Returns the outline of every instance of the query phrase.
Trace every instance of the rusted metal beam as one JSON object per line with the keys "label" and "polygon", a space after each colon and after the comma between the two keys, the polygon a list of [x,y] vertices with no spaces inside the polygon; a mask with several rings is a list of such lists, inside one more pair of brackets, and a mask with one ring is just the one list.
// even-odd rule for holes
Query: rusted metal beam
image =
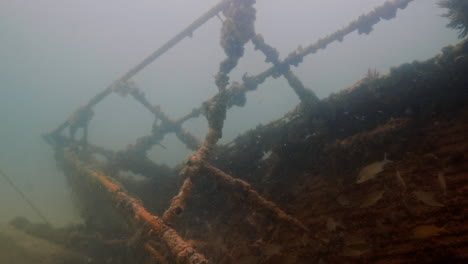
{"label": "rusted metal beam", "polygon": [[[387,2],[368,13],[351,22],[345,27],[324,38],[319,39],[319,40],[303,49],[299,49],[291,52],[285,60],[274,63],[275,65],[260,73],[254,76],[244,76],[242,85],[233,86],[232,84],[226,91],[226,97],[230,97],[234,93],[233,88],[237,88],[237,94],[243,96],[248,91],[255,90],[257,86],[264,82],[265,79],[271,76],[275,76],[283,72],[287,71],[290,65],[296,66],[301,63],[304,57],[321,49],[325,49],[327,45],[335,41],[342,41],[345,35],[357,30],[361,33],[367,34],[372,30],[372,26],[376,24],[382,19],[390,19],[394,17],[398,9],[404,9],[412,0],[393,0]],[[91,99],[86,106],[91,107],[99,102],[113,91],[114,86],[119,83],[127,81],[142,69],[161,55],[171,47],[195,30],[210,18],[214,16],[235,0],[226,0],[221,2],[206,13],[152,54],[103,91]],[[179,125],[183,122],[191,118],[198,116],[199,113],[203,113],[203,106],[193,109],[192,113],[187,115],[177,122]],[[69,125],[67,120],[50,133],[48,135],[58,134]],[[285,76],[291,84],[291,74],[286,72]],[[304,90],[300,86],[295,87],[296,92]],[[213,97],[205,102],[210,102],[214,100]],[[233,104],[229,103],[226,107],[230,108]]]}
{"label": "rusted metal beam", "polygon": [[123,76],[118,81],[127,81],[148,65],[150,64],[180,41],[186,37],[191,37],[194,31],[210,19],[215,16],[234,0],[223,0],[208,11],[179,33],[150,55],[137,65],[131,69]]}
{"label": "rusted metal beam", "polygon": [[298,228],[303,231],[308,232],[308,228],[301,222],[297,219],[291,216],[282,210],[274,203],[265,199],[258,192],[254,190],[250,184],[242,180],[233,178],[233,177],[219,169],[211,165],[204,163],[200,169],[200,173],[205,175],[210,176],[220,185],[218,186],[223,186],[231,192],[236,192],[241,194],[252,203],[252,204],[261,209],[264,209],[270,212],[279,220],[285,222],[294,226]]}
{"label": "rusted metal beam", "polygon": [[186,178],[177,195],[173,197],[171,203],[169,207],[164,213],[162,218],[165,223],[171,223],[174,218],[175,217],[181,214],[185,208],[186,202],[191,193],[193,186],[192,182],[190,178]]}
{"label": "rusted metal beam", "polygon": [[[191,177],[200,177],[200,175],[209,176],[210,179],[218,183],[218,185],[224,188],[230,192],[239,194],[246,199],[248,199],[251,204],[259,209],[265,210],[269,212],[279,220],[295,227],[302,231],[308,232],[308,228],[300,221],[282,210],[274,203],[264,198],[248,183],[242,180],[233,178],[233,177],[219,169],[207,163],[200,160],[193,162],[188,161],[190,165],[181,171],[181,175],[186,178],[177,195],[172,199],[170,207],[165,212],[163,215],[164,222],[169,224],[184,211],[187,200],[190,196],[194,183],[192,183]],[[191,158],[196,160],[197,154],[193,154]]]}
{"label": "rusted metal beam", "polygon": [[[91,108],[102,100],[113,91],[114,87],[120,83],[125,82],[129,80],[139,72],[147,66],[153,62],[170,49],[186,37],[191,37],[194,31],[201,26],[210,19],[215,16],[235,0],[223,0],[213,7],[168,41],[155,51],[138,64],[132,68],[125,74],[117,80],[115,81],[104,90],[92,98],[86,105],[86,107]],[[64,122],[51,132],[51,134],[56,134],[61,132],[65,128],[69,125],[69,120],[64,121]]]}
{"label": "rusted metal beam", "polygon": [[[320,49],[324,49],[330,44],[335,41],[342,41],[345,36],[357,30],[360,33],[368,34],[371,30],[373,25],[377,24],[382,19],[392,19],[395,15],[398,9],[404,9],[408,4],[415,0],[393,0],[385,2],[383,5],[377,7],[372,11],[359,17],[355,20],[351,22],[345,27],[309,45],[302,49],[300,48],[291,52],[285,60],[275,62],[273,58],[276,56],[272,54],[267,55],[267,62],[274,62],[274,65],[256,75],[250,76],[244,75],[242,84],[232,84],[226,89],[227,97],[237,96],[244,99],[236,101],[242,102],[236,105],[241,106],[245,103],[245,93],[255,90],[261,84],[269,77],[276,77],[285,73],[285,77],[291,85],[300,98],[302,94],[307,94],[313,102],[317,101],[315,95],[307,93],[302,84],[298,82],[294,75],[288,72],[291,65],[298,66],[302,61],[305,56],[315,53]],[[217,95],[207,100],[201,107],[193,109],[192,113],[204,113],[203,110],[205,104],[213,101]],[[256,47],[259,40],[258,35],[252,39]],[[183,121],[190,119],[192,115],[188,114]],[[230,108],[235,104],[228,102],[227,107]],[[236,100],[231,100],[232,102]]]}
{"label": "rusted metal beam", "polygon": [[[195,150],[199,148],[201,144],[199,140],[193,135],[189,132],[182,128],[182,123],[177,120],[173,120],[166,115],[160,108],[159,106],[153,106],[146,98],[143,92],[137,89],[136,89],[131,92],[131,95],[158,119],[162,121],[160,128],[157,132],[162,134],[160,135],[155,135],[161,140],[165,134],[173,132],[178,137],[181,142],[185,144],[188,149]],[[159,141],[153,143],[159,143]],[[148,148],[152,146],[147,146]]]}
{"label": "rusted metal beam", "polygon": [[[160,218],[149,213],[143,206],[140,201],[128,195],[124,189],[115,180],[110,178],[104,173],[83,162],[78,158],[78,154],[69,150],[63,152],[65,161],[73,171],[77,172],[74,177],[83,177],[77,180],[87,181],[90,184],[96,186],[105,193],[114,208],[122,214],[126,218],[129,223],[137,225],[144,229],[148,239],[162,241],[169,249],[172,256],[176,259],[177,263],[186,264],[207,264],[208,262],[204,256],[196,252],[194,248],[180,237],[175,230],[165,224]],[[151,249],[149,255],[155,254]]]}

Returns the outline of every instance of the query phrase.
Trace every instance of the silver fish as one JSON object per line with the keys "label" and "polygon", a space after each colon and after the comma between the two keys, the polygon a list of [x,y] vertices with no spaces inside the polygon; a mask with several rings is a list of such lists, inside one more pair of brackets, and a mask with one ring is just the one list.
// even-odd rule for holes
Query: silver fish
{"label": "silver fish", "polygon": [[436,200],[433,194],[433,193],[422,191],[414,191],[413,193],[418,200],[426,204],[427,205],[437,207],[442,207],[445,205]]}
{"label": "silver fish", "polygon": [[447,187],[445,178],[444,174],[445,173],[441,171],[441,172],[438,173],[438,178],[439,184],[445,196],[447,193]]}
{"label": "silver fish", "polygon": [[375,176],[384,170],[384,166],[388,163],[392,162],[393,161],[387,159],[386,154],[383,161],[375,162],[370,164],[366,166],[362,169],[361,170],[358,176],[356,183],[360,184],[374,178]]}
{"label": "silver fish", "polygon": [[375,204],[382,198],[385,191],[381,190],[383,191],[375,191],[371,193],[365,198],[360,206],[360,208],[363,208],[371,206]]}
{"label": "silver fish", "polygon": [[328,216],[326,224],[328,232],[329,231],[336,231],[337,227],[343,227],[341,228],[345,227],[339,222],[334,220],[333,218],[329,217]]}
{"label": "silver fish", "polygon": [[405,192],[407,189],[406,184],[404,180],[398,170],[397,169],[395,176],[397,180],[402,187]]}
{"label": "silver fish", "polygon": [[438,236],[442,233],[446,232],[445,226],[441,227],[439,227],[435,225],[421,225],[416,227],[412,230],[413,232],[413,238],[416,239],[424,239],[429,238],[434,236]]}
{"label": "silver fish", "polygon": [[341,206],[346,207],[351,206],[351,202],[350,201],[346,196],[342,194],[343,195],[338,196],[336,200]]}

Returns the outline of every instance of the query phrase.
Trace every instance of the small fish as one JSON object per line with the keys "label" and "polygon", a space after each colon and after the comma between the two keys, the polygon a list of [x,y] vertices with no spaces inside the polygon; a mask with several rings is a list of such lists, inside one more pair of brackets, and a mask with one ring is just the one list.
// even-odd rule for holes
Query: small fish
{"label": "small fish", "polygon": [[344,247],[341,255],[344,256],[352,257],[356,257],[366,253],[370,251],[370,248],[366,240],[361,235],[357,234],[346,234],[343,239]]}
{"label": "small fish", "polygon": [[365,239],[361,236],[358,234],[348,234],[347,236],[346,234],[343,241],[345,246],[357,246],[355,247],[366,245],[367,243]]}
{"label": "small fish", "polygon": [[444,174],[445,173],[441,171],[441,172],[438,173],[438,178],[439,184],[442,190],[444,195],[448,194],[447,193],[447,189],[446,182]]}
{"label": "small fish", "polygon": [[457,57],[453,60],[455,63],[463,62],[466,58],[466,57],[465,55],[461,55]]}
{"label": "small fish", "polygon": [[431,237],[440,235],[442,233],[446,232],[446,229],[443,227],[438,227],[435,225],[421,225],[416,227],[412,230],[413,232],[413,238],[416,239],[425,239]]}
{"label": "small fish", "polygon": [[418,200],[426,204],[427,205],[437,207],[443,207],[444,205],[436,200],[433,193],[422,191],[414,191],[413,193]]}
{"label": "small fish", "polygon": [[361,170],[358,176],[356,183],[360,184],[374,178],[375,176],[384,170],[384,166],[388,163],[392,162],[393,161],[387,159],[386,155],[385,153],[384,159],[383,161],[375,162],[370,164],[366,166],[362,169]]}
{"label": "small fish", "polygon": [[265,161],[267,159],[272,155],[272,151],[270,150],[266,152],[265,152],[262,157],[261,160],[261,161]]}
{"label": "small fish", "polygon": [[320,257],[318,264],[327,264],[326,261],[325,261],[321,258]]}
{"label": "small fish", "polygon": [[333,218],[329,217],[327,219],[326,226],[328,231],[335,231],[337,226],[337,225]]}
{"label": "small fish", "polygon": [[367,243],[366,244],[365,240],[361,239],[362,240],[356,241],[357,243],[347,245],[345,241],[345,245],[341,254],[342,256],[353,257],[357,257],[362,255],[368,253],[371,249]]}
{"label": "small fish", "polygon": [[350,257],[357,257],[362,255],[368,252],[370,250],[366,248],[360,249],[356,249],[347,247],[345,248],[344,248],[341,255],[343,256]]}
{"label": "small fish", "polygon": [[280,255],[282,250],[282,249],[281,245],[277,244],[269,244],[262,248],[262,251],[263,255],[268,256]]}
{"label": "small fish", "polygon": [[351,204],[350,200],[344,195],[342,194],[343,195],[338,196],[336,200],[341,206],[346,207],[350,206]]}
{"label": "small fish", "polygon": [[335,231],[337,228],[338,226],[343,227],[343,225],[339,222],[334,220],[333,218],[329,217],[327,219],[326,227],[327,225],[327,230],[331,232],[331,231]]}
{"label": "small fish", "polygon": [[402,187],[405,192],[407,189],[406,184],[404,180],[398,170],[397,169],[395,176],[397,180]]}
{"label": "small fish", "polygon": [[383,194],[386,192],[382,190],[383,191],[375,191],[369,194],[363,201],[360,206],[360,208],[363,208],[371,206],[378,202],[383,196]]}

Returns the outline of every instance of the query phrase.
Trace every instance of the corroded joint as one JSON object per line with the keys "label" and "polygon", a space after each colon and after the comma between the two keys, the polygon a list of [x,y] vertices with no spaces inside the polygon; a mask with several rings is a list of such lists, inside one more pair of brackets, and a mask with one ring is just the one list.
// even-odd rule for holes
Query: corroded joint
{"label": "corroded joint", "polygon": [[120,80],[118,81],[112,85],[112,91],[124,97],[128,95],[129,94],[138,93],[138,88],[135,82],[131,80],[124,80],[122,81]]}
{"label": "corroded joint", "polygon": [[160,127],[162,131],[160,132],[166,133],[171,132],[175,132],[181,129],[181,124],[178,123],[168,118],[166,119],[161,119],[161,123],[159,127]]}
{"label": "corroded joint", "polygon": [[94,115],[92,108],[85,105],[78,108],[72,115],[69,119],[69,122],[70,126],[81,127],[85,126],[92,118]]}
{"label": "corroded joint", "polygon": [[252,43],[254,44],[255,50],[261,50],[264,54],[266,58],[265,57],[265,62],[270,62],[276,64],[279,62],[279,52],[274,48],[265,43],[263,36],[261,34],[257,34],[256,36],[252,38]]}
{"label": "corroded joint", "polygon": [[181,215],[184,211],[186,206],[186,202],[190,195],[193,187],[193,185],[190,177],[187,177],[184,181],[184,182],[178,194],[172,199],[170,207],[165,211],[162,218],[165,223],[170,224],[174,219],[175,218]]}
{"label": "corroded joint", "polygon": [[[286,64],[295,66],[296,67],[301,63],[303,62],[303,58],[297,50],[295,50],[289,54],[285,60],[285,62],[281,64]],[[287,70],[289,70],[288,68]]]}
{"label": "corroded joint", "polygon": [[77,130],[77,129],[82,128],[86,129],[90,120],[91,120],[94,115],[92,108],[86,105],[79,107],[72,115],[69,119],[68,121],[70,132],[70,136],[73,138]]}
{"label": "corroded joint", "polygon": [[273,73],[272,72],[272,76],[273,78],[277,78],[279,77],[288,71],[289,71],[290,67],[289,63],[287,62],[283,63],[282,63],[275,65]]}
{"label": "corroded joint", "polygon": [[132,89],[130,92],[131,95],[137,100],[144,100],[145,98],[145,96],[144,92],[137,88],[136,89]]}
{"label": "corroded joint", "polygon": [[223,120],[225,119],[226,107],[226,103],[228,99],[228,92],[224,90],[225,91],[220,91],[217,95],[208,101],[204,102],[203,107],[203,113],[206,117],[209,123],[211,122],[215,122],[215,120]]}
{"label": "corroded joint", "polygon": [[247,73],[244,73],[244,74],[242,77],[243,84],[246,90],[251,91],[255,90],[258,87],[259,81],[255,76],[248,76]]}
{"label": "corroded joint", "polygon": [[[229,77],[227,76],[227,72],[229,72],[233,67],[226,71],[219,71],[215,78],[215,82],[217,86],[220,91],[225,89],[229,83]],[[228,59],[224,61],[233,61]],[[221,70],[225,70],[227,69],[223,69]],[[235,62],[234,65],[235,67]],[[228,67],[230,66],[225,66]],[[223,67],[222,65],[221,67]]]}
{"label": "corroded joint", "polygon": [[245,87],[236,82],[233,82],[229,89],[228,104],[229,106],[236,105],[241,107],[245,105],[246,101],[245,91]]}
{"label": "corroded joint", "polygon": [[240,1],[236,1],[223,11],[226,18],[223,24],[221,35],[221,45],[228,57],[240,58],[243,54],[244,50],[243,46],[248,40],[254,36],[254,23],[256,16],[256,10],[252,7],[255,1],[251,0],[244,0]]}
{"label": "corroded joint", "polygon": [[186,165],[189,166],[195,166],[195,165],[200,163],[200,158],[199,160],[198,155],[194,154],[190,155],[186,161]]}

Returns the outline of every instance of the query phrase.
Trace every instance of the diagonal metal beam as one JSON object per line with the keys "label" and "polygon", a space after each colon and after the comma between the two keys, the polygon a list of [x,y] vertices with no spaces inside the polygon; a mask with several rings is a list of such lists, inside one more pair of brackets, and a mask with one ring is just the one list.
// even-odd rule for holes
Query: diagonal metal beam
{"label": "diagonal metal beam", "polygon": [[[200,254],[188,243],[181,238],[174,229],[168,226],[158,217],[153,215],[147,211],[139,200],[132,197],[113,179],[101,171],[80,160],[77,154],[71,151],[63,151],[64,160],[68,169],[78,173],[68,173],[71,177],[75,177],[79,181],[85,181],[88,186],[95,186],[105,193],[113,207],[123,215],[129,223],[139,226],[145,229],[148,239],[158,240],[163,242],[169,249],[172,255],[179,264],[209,264],[204,256]],[[147,253],[152,257],[154,252],[147,247],[144,248],[150,251]],[[154,260],[158,263],[158,260]]]}
{"label": "diagonal metal beam", "polygon": [[[235,0],[223,0],[213,7],[176,35],[151,54],[138,64],[132,68],[125,74],[117,80],[115,81],[104,90],[95,96],[87,103],[86,107],[92,107],[98,103],[111,93],[112,93],[114,86],[119,83],[127,81],[147,66],[153,62],[170,49],[186,37],[191,37],[194,31],[197,29],[210,19],[215,16],[232,2]],[[54,130],[50,134],[55,134],[59,133],[68,126],[70,120],[66,120]]]}

